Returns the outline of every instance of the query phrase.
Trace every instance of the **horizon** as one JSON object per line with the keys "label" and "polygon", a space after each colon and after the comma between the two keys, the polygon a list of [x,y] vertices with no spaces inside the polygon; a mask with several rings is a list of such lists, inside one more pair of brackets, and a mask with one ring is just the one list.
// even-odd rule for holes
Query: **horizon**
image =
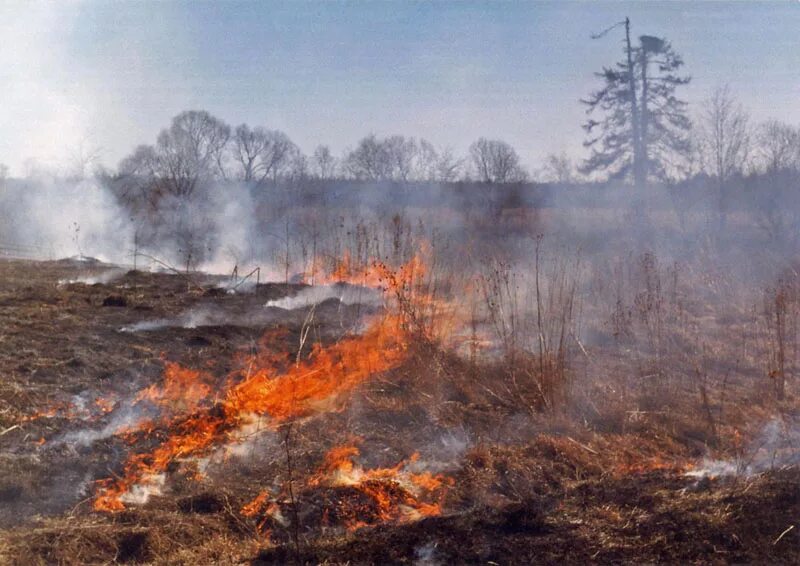
{"label": "horizon", "polygon": [[684,59],[692,81],[682,92],[692,115],[713,88],[727,83],[757,123],[770,118],[800,124],[800,110],[794,102],[800,94],[796,73],[800,43],[793,31],[800,28],[800,5],[796,2],[644,2],[380,3],[140,3],[86,2],[51,4],[6,3],[0,9],[8,48],[0,57],[0,69],[8,88],[0,119],[0,160],[18,177],[33,160],[47,167],[63,166],[80,146],[98,148],[103,165],[113,168],[139,144],[151,144],[176,113],[203,108],[233,126],[242,122],[284,131],[308,155],[319,144],[329,145],[337,157],[368,134],[421,137],[463,155],[478,137],[501,139],[515,147],[529,172],[539,169],[547,155],[565,152],[576,161],[586,156],[582,146],[585,109],[578,100],[600,85],[592,73],[620,59],[622,34],[616,30],[596,41],[589,36],[630,16],[633,37],[649,34],[667,38]]}

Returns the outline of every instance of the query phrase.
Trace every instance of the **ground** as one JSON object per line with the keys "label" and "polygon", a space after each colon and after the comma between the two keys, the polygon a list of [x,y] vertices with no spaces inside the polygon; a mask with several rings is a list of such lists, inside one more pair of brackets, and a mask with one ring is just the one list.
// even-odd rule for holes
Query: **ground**
{"label": "ground", "polygon": [[[730,413],[725,422],[706,418],[692,388],[692,403],[665,416],[658,406],[630,411],[600,401],[601,389],[584,381],[564,407],[532,407],[531,398],[502,393],[502,371],[489,365],[478,367],[424,340],[404,346],[404,356],[328,399],[313,399],[283,420],[249,422],[246,437],[170,458],[163,470],[162,484],[143,502],[125,501],[123,508],[99,512],[94,507],[105,480],[120,481],[133,453],[148,457],[191,426],[196,416],[211,420],[231,411],[228,399],[205,393],[196,400],[185,386],[171,402],[169,422],[152,412],[153,426],[146,430],[135,424],[150,407],[134,401],[155,384],[163,402],[170,366],[202,373],[211,391],[230,391],[230,382],[252,372],[251,361],[267,358],[287,376],[322,354],[303,347],[306,335],[323,348],[347,343],[354,327],[377,311],[373,304],[328,299],[318,306],[263,310],[267,302],[300,294],[307,286],[270,283],[228,290],[230,278],[197,274],[132,272],[82,259],[51,262],[0,260],[0,562],[12,564],[248,564],[319,563],[335,564],[440,563],[524,564],[537,563],[797,563],[800,558],[800,471],[791,463],[727,477],[687,477],[714,445],[722,455],[737,449],[727,438],[769,412],[761,406]],[[618,356],[604,356],[601,340],[584,351],[584,363],[614,371]],[[727,406],[750,395],[745,383],[726,383]],[[216,430],[221,438],[232,439],[227,423]],[[587,369],[578,361],[571,370],[578,376]],[[135,330],[137,323],[155,323],[147,330]],[[595,415],[584,407],[601,404]]]}

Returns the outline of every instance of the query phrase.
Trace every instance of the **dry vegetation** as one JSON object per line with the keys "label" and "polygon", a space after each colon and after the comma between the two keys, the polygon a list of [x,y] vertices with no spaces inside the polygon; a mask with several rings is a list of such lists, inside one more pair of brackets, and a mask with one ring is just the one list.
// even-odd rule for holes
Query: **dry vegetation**
{"label": "dry vegetation", "polygon": [[[796,468],[799,283],[790,260],[753,256],[739,241],[704,238],[703,219],[688,217],[680,230],[664,209],[650,213],[651,226],[630,228],[631,217],[615,210],[589,212],[501,208],[493,222],[486,214],[462,213],[457,234],[419,213],[414,223],[399,214],[350,226],[317,219],[274,253],[286,280],[326,283],[347,279],[328,299],[281,309],[263,305],[309,291],[307,284],[270,283],[224,291],[229,279],[193,273],[142,273],[80,261],[0,262],[0,502],[0,562],[15,564],[151,563],[156,564],[392,563],[797,562],[800,475]],[[340,300],[343,290],[363,286],[384,288],[382,300]]]}

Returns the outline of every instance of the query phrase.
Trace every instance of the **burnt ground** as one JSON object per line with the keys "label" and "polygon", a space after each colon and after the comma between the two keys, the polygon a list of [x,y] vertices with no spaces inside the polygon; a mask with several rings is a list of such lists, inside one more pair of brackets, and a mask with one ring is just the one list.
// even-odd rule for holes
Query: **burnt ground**
{"label": "burnt ground", "polygon": [[[0,265],[0,408],[0,499],[0,525],[9,526],[41,513],[61,513],[91,495],[91,483],[117,467],[128,449],[110,435],[90,443],[79,443],[71,433],[115,427],[114,410],[107,416],[98,404],[104,401],[108,410],[118,408],[138,392],[160,378],[166,359],[208,369],[222,378],[229,372],[237,351],[254,348],[266,331],[279,328],[282,332],[271,337],[279,350],[290,352],[297,347],[289,344],[306,318],[302,308],[295,312],[268,309],[257,322],[244,316],[249,312],[263,312],[265,302],[297,293],[302,285],[262,284],[247,293],[229,294],[218,287],[229,281],[223,277],[130,272],[92,262],[66,260],[53,262],[3,261]],[[192,328],[182,328],[185,313],[224,313],[236,323],[228,324],[222,317]],[[335,308],[329,319],[342,323],[356,315],[348,309]],[[140,322],[155,322],[165,326],[145,331],[122,331]],[[70,281],[102,279],[103,274],[114,276],[109,283],[88,283]],[[334,336],[338,328],[334,325],[327,333]],[[317,312],[325,312],[324,303]]]}
{"label": "burnt ground", "polygon": [[[290,431],[293,468],[287,471],[282,430],[265,433],[247,448],[247,457],[213,457],[203,478],[196,479],[196,463],[177,463],[168,470],[167,489],[147,502],[113,514],[91,511],[94,481],[117,475],[131,447],[115,433],[80,440],[79,432],[114,430],[115,418],[135,393],[160,379],[166,360],[205,370],[222,380],[235,368],[238,355],[262,348],[267,332],[270,350],[294,357],[308,309],[263,312],[265,302],[300,292],[302,285],[267,284],[235,295],[219,289],[227,279],[193,274],[120,272],[104,283],[65,282],[112,271],[114,267],[75,261],[47,262],[2,261],[0,267],[0,562],[12,564],[258,564],[319,563],[337,564],[438,563],[524,564],[535,563],[797,563],[800,558],[800,471],[791,465],[746,477],[698,480],[682,475],[686,466],[702,457],[709,440],[702,424],[677,417],[618,428],[607,414],[580,420],[568,411],[537,414],[493,393],[491,372],[478,376],[462,361],[422,346],[404,364],[362,385],[335,410],[294,422]],[[357,441],[365,468],[390,467],[416,453],[430,468],[441,472],[452,481],[439,516],[388,525],[353,490],[309,487],[302,479],[315,471],[330,447]],[[315,341],[331,342],[353,325],[367,308],[328,303],[315,314]],[[278,485],[284,514],[296,512],[297,531],[286,521],[244,515],[241,509],[265,487]],[[366,525],[348,530],[330,524],[330,514],[353,504]],[[207,324],[183,329],[186,312],[203,312]],[[151,321],[167,321],[163,327],[133,333],[120,330]],[[294,485],[292,504],[284,486]]]}

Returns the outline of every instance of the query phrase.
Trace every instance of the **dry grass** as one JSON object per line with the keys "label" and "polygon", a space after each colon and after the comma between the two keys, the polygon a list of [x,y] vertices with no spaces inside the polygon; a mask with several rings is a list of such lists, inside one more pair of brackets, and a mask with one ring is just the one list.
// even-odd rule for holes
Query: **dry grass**
{"label": "dry grass", "polygon": [[[79,393],[128,395],[160,378],[161,357],[208,370],[222,383],[249,355],[283,355],[288,365],[306,355],[312,342],[330,343],[351,331],[336,308],[322,308],[275,324],[285,332],[260,339],[264,329],[232,325],[135,334],[115,332],[122,324],[172,316],[206,302],[224,309],[253,309],[298,287],[266,285],[249,297],[206,292],[218,280],[201,280],[191,287],[180,276],[131,274],[105,284],[56,286],[56,280],[87,271],[84,267],[54,263],[7,262],[0,277],[0,369],[7,377],[0,385],[0,431],[20,425],[0,437],[0,469],[10,481],[0,482],[0,498],[19,491],[30,505],[10,501],[25,519],[0,533],[0,561],[13,564],[152,563],[287,563],[298,553],[308,563],[412,562],[430,555],[444,563],[556,561],[647,562],[796,561],[796,530],[775,541],[796,517],[798,473],[793,467],[744,480],[695,482],[681,473],[706,456],[740,456],[768,418],[797,413],[797,281],[784,274],[779,280],[731,279],[728,258],[710,248],[679,258],[613,240],[604,254],[552,236],[538,238],[525,211],[506,215],[516,228],[508,240],[493,240],[501,230],[484,216],[471,219],[488,241],[461,243],[400,214],[347,223],[305,210],[303,230],[287,231],[286,247],[276,250],[283,277],[332,269],[346,256],[358,272],[380,258],[390,270],[424,251],[427,265],[404,284],[388,281],[410,337],[407,359],[399,366],[371,378],[322,412],[291,422],[290,471],[278,436],[259,429],[246,458],[211,458],[204,480],[191,480],[198,463],[177,459],[167,471],[167,490],[145,505],[112,515],[94,514],[72,497],[46,506],[35,497],[53,487],[48,476],[82,458],[88,464],[66,483],[103,478],[119,471],[129,447],[114,437],[76,454],[37,447],[33,441],[84,426],[66,415],[28,420],[24,417]],[[414,455],[452,479],[441,516],[410,523],[366,527],[354,533],[323,523],[317,511],[346,497],[343,491],[313,487],[309,481],[331,447],[357,442],[366,468],[390,468]],[[292,505],[299,518],[290,527],[275,521],[270,546],[258,521],[241,513],[242,506],[268,487],[287,516]],[[553,210],[532,216],[540,226],[564,229]],[[590,230],[613,232],[617,214],[609,210]],[[128,307],[99,306],[111,294],[125,297]],[[289,500],[286,485],[298,487]],[[684,230],[700,222],[689,217]]]}

